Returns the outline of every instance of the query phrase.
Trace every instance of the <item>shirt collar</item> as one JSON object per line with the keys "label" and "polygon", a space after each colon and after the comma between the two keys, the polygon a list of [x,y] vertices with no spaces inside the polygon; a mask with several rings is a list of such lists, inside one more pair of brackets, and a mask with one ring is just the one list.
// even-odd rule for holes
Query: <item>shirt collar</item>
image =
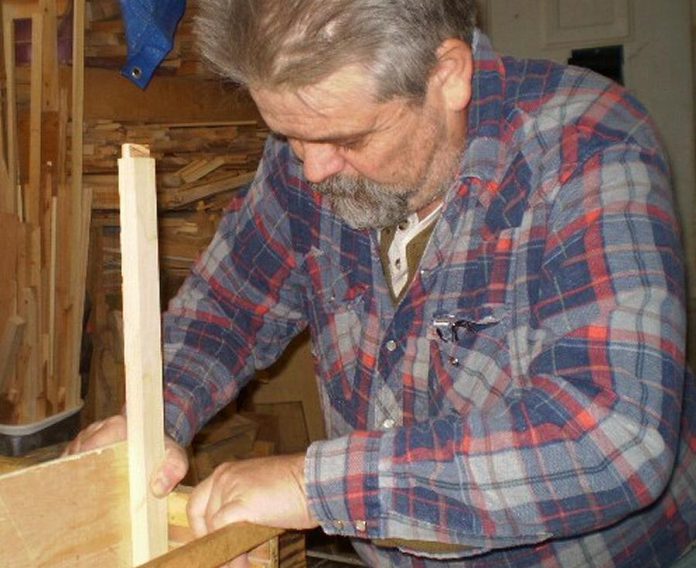
{"label": "shirt collar", "polygon": [[472,97],[468,111],[467,141],[462,157],[460,171],[460,179],[472,177],[481,179],[485,185],[497,185],[504,171],[504,145],[503,138],[507,124],[504,107],[505,71],[501,58],[494,52],[490,40],[484,33],[477,29],[473,38],[474,72],[472,80]]}

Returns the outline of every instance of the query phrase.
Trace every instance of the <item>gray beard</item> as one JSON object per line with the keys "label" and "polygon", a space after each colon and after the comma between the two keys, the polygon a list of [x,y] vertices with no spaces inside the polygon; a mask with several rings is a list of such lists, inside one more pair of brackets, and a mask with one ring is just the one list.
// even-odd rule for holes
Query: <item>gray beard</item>
{"label": "gray beard", "polygon": [[395,225],[407,217],[411,212],[408,206],[409,197],[416,193],[416,189],[375,183],[364,178],[354,178],[336,175],[318,184],[312,184],[313,188],[321,194],[328,197],[335,213],[354,229],[379,229]]}

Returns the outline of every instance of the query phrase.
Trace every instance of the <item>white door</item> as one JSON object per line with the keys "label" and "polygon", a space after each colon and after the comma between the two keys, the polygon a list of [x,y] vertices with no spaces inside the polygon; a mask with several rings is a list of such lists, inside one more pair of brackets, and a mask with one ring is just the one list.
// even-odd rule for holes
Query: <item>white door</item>
{"label": "white door", "polygon": [[624,53],[623,77],[625,86],[649,109],[659,128],[668,150],[674,175],[679,214],[683,227],[690,275],[691,323],[691,347],[692,363],[696,361],[696,324],[694,320],[696,300],[696,201],[694,143],[694,69],[692,39],[693,24],[691,6],[692,0],[480,0],[482,26],[489,36],[498,52],[521,57],[545,58],[564,63],[570,58],[572,50],[593,47],[622,45]]}

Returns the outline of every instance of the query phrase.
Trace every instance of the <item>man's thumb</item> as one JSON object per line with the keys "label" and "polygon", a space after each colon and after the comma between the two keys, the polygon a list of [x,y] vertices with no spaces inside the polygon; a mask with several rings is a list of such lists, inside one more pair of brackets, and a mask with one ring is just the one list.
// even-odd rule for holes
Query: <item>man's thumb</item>
{"label": "man's thumb", "polygon": [[156,497],[162,498],[169,494],[184,477],[188,469],[188,460],[185,450],[173,442],[172,444],[166,444],[165,453],[165,458],[161,465],[153,473],[150,484],[151,490]]}

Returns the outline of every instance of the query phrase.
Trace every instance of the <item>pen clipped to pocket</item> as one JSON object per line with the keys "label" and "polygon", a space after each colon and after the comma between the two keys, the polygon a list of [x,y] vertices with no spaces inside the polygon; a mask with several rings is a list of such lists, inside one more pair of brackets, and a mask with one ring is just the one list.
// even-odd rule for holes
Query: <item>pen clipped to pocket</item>
{"label": "pen clipped to pocket", "polygon": [[452,342],[458,342],[467,335],[472,336],[490,327],[500,323],[500,319],[493,315],[487,315],[480,319],[471,319],[462,317],[452,314],[434,317],[431,326],[433,333],[433,340],[436,336],[440,341],[447,343]]}

